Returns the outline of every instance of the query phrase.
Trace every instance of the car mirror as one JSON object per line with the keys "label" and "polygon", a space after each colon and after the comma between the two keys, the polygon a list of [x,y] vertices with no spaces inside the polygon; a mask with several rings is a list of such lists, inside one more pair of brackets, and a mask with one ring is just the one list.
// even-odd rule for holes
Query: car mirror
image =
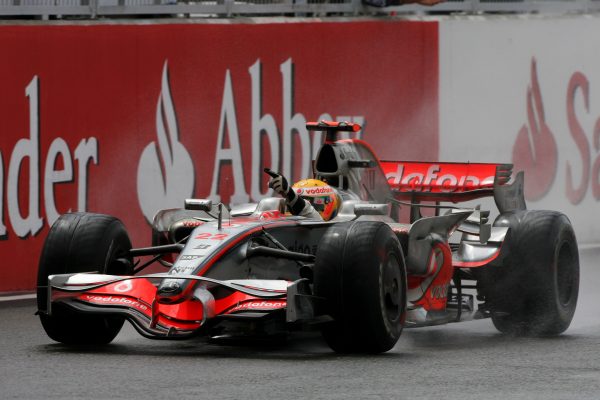
{"label": "car mirror", "polygon": [[184,208],[187,210],[197,210],[201,211],[210,212],[212,208],[212,200],[208,199],[185,199],[184,204]]}

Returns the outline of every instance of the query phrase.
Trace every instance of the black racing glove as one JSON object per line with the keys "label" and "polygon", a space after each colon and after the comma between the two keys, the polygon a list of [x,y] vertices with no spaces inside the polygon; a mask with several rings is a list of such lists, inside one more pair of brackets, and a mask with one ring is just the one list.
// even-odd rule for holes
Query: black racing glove
{"label": "black racing glove", "polygon": [[286,199],[286,202],[292,214],[297,215],[301,212],[305,204],[305,200],[298,196],[297,195],[294,190],[292,190],[286,178],[282,175],[271,170],[267,168],[264,168],[264,172],[268,174],[271,178],[269,181],[268,186],[280,195]]}
{"label": "black racing glove", "polygon": [[271,188],[276,192],[283,197],[287,197],[290,189],[289,183],[285,177],[279,174],[274,173],[275,176],[271,175],[272,177],[267,185]]}

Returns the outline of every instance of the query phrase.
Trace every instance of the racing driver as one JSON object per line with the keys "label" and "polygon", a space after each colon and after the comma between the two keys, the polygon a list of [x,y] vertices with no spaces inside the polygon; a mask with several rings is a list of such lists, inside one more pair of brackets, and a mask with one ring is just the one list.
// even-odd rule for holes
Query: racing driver
{"label": "racing driver", "polygon": [[294,215],[306,217],[311,219],[328,221],[336,216],[341,202],[337,192],[329,185],[321,180],[313,179],[303,179],[290,186],[286,178],[282,175],[265,168],[265,172],[271,176],[268,186],[284,198],[290,212]]}

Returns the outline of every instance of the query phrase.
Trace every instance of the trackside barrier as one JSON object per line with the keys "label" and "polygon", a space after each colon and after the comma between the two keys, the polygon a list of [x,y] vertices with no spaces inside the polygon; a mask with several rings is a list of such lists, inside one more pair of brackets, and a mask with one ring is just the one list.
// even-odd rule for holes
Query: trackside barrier
{"label": "trackside barrier", "polygon": [[[428,160],[438,157],[438,22],[351,20],[333,22],[303,21],[280,23],[219,21],[208,23],[38,23],[0,26],[4,63],[0,63],[0,119],[3,123],[0,151],[0,292],[31,290],[35,286],[37,266],[44,240],[59,215],[71,211],[86,211],[114,215],[124,222],[136,247],[150,246],[150,222],[159,209],[182,208],[185,198],[207,198],[230,205],[254,202],[271,195],[263,168],[268,167],[296,180],[310,176],[311,162],[325,137],[305,131],[306,121],[326,119],[355,122],[367,127],[361,133],[383,158],[402,157],[402,152],[391,149],[413,149],[403,153]],[[419,138],[387,129],[392,126],[407,132],[419,132]],[[428,118],[413,118],[426,108]],[[428,146],[416,146],[416,140],[427,142]],[[394,105],[393,113],[380,104]],[[380,38],[374,47],[372,37]],[[298,46],[300,37],[306,45]]]}

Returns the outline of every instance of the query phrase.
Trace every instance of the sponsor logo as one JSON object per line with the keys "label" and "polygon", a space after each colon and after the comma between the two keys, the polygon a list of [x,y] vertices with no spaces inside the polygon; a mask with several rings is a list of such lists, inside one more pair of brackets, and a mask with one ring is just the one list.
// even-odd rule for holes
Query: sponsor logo
{"label": "sponsor logo", "polygon": [[203,243],[194,247],[194,249],[203,250],[205,250],[211,247],[213,245],[209,244],[205,244]]}
{"label": "sponsor logo", "polygon": [[328,186],[323,186],[325,187],[305,188],[300,188],[297,194],[313,196],[316,195],[329,194],[333,193],[333,189],[332,188]]}
{"label": "sponsor logo", "polygon": [[197,259],[203,257],[200,255],[181,255],[179,258],[180,261],[189,261]]}
{"label": "sponsor logo", "polygon": [[115,296],[111,296],[91,295],[87,294],[80,297],[83,301],[85,301],[96,304],[111,305],[132,307],[142,311],[146,311],[150,308],[136,300],[125,297]]}
{"label": "sponsor logo", "polygon": [[[41,138],[41,119],[40,100],[41,96],[40,79],[36,74],[25,89],[25,94],[28,99],[29,111],[29,137],[18,140],[11,154],[7,155],[0,152],[0,194],[4,193],[0,198],[0,239],[6,239],[9,233],[5,224],[4,209],[7,208],[10,225],[17,237],[24,238],[37,235],[44,226],[44,214],[46,215],[48,227],[52,225],[63,211],[58,211],[56,203],[56,191],[59,186],[69,185],[74,187],[75,199],[70,199],[69,204],[77,203],[77,211],[87,210],[88,177],[92,164],[99,165],[98,140],[94,137],[82,138],[74,149],[70,148],[68,143],[54,132],[48,132],[53,139]],[[44,157],[42,144],[49,144]]]}
{"label": "sponsor logo", "polygon": [[451,192],[460,189],[476,188],[485,185],[492,185],[494,181],[494,176],[485,177],[483,180],[476,176],[468,175],[457,176],[453,174],[447,173],[440,174],[441,168],[440,164],[432,164],[428,169],[426,174],[417,172],[411,173],[405,175],[405,166],[399,163],[396,171],[387,173],[386,178],[391,185],[399,185],[411,188],[411,190],[429,191],[433,187],[445,192]]}
{"label": "sponsor logo", "polygon": [[252,301],[248,301],[241,303],[231,309],[226,313],[231,313],[239,311],[250,310],[271,310],[283,308],[288,304],[285,300],[254,300]]}
{"label": "sponsor logo", "polygon": [[170,89],[168,64],[165,60],[162,73],[161,92],[158,97],[156,112],[156,124],[157,142],[153,142],[147,145],[142,154],[138,165],[137,176],[137,188],[139,204],[142,212],[150,223],[157,210],[180,206],[181,199],[191,198],[193,193],[195,180],[193,163],[190,155],[186,148],[179,140],[179,134],[176,115]]}
{"label": "sponsor logo", "polygon": [[205,222],[198,220],[184,220],[182,224],[183,224],[184,227],[197,227],[203,225]]}
{"label": "sponsor logo", "polygon": [[180,274],[185,275],[192,274],[196,268],[198,266],[191,264],[193,265],[178,265],[172,268],[169,272],[170,275],[176,275]]}
{"label": "sponsor logo", "polygon": [[132,290],[132,281],[130,280],[125,280],[127,281],[119,282],[121,283],[115,285],[114,289],[115,291],[123,293]]}
{"label": "sponsor logo", "polygon": [[[525,196],[527,200],[540,200],[552,189],[557,174],[562,170],[565,174],[565,185],[564,192],[570,203],[576,205],[582,202],[590,188],[595,201],[600,201],[600,118],[596,119],[593,127],[589,125],[587,133],[582,123],[587,117],[579,117],[584,113],[590,114],[590,82],[584,73],[577,71],[572,74],[567,86],[566,111],[569,134],[579,152],[579,160],[567,159],[563,170],[559,163],[560,155],[554,134],[546,123],[543,103],[535,58],[531,62],[531,85],[527,90],[526,98],[528,121],[519,132],[513,148],[513,162],[516,170],[525,170],[527,175],[525,182]],[[566,136],[566,132],[559,132],[559,136]],[[581,168],[573,167],[581,164]]]}
{"label": "sponsor logo", "polygon": [[[233,204],[240,204],[270,196],[272,191],[264,185],[263,160],[270,160],[270,169],[280,170],[284,176],[311,176],[311,163],[323,139],[321,131],[309,136],[305,128],[307,117],[294,109],[294,96],[295,81],[293,60],[289,58],[280,65],[283,100],[279,125],[274,115],[263,112],[263,78],[261,61],[257,60],[248,69],[251,89],[249,110],[250,121],[242,121],[251,127],[250,171],[244,167],[242,156],[243,149],[239,139],[243,134],[238,125],[239,115],[236,109],[235,87],[230,68],[224,71],[223,95],[221,101],[219,126],[209,134],[217,137],[212,180],[208,197],[216,203],[221,201],[220,189],[228,178],[223,172],[224,166],[229,165],[234,179],[225,185],[234,189],[228,201]],[[156,128],[157,140],[147,145],[138,163],[137,190],[139,205],[147,221],[151,222],[156,210],[179,206],[180,199],[191,197],[194,190],[195,172],[190,153],[180,140],[175,107],[170,88],[168,66],[166,60],[162,72],[162,85],[156,109]],[[360,115],[333,115],[324,112],[318,119],[348,121],[365,126],[365,117]],[[360,139],[364,132],[356,132],[356,137]],[[261,146],[263,140],[267,146]],[[347,134],[341,137],[351,137]]]}
{"label": "sponsor logo", "polygon": [[520,129],[513,147],[513,163],[516,171],[525,170],[527,174],[525,193],[526,200],[537,200],[543,197],[550,189],[555,178],[558,164],[558,154],[557,145],[553,134],[546,122],[540,85],[539,84],[536,62],[534,58],[531,64],[531,84],[527,89],[526,98],[528,121]]}

